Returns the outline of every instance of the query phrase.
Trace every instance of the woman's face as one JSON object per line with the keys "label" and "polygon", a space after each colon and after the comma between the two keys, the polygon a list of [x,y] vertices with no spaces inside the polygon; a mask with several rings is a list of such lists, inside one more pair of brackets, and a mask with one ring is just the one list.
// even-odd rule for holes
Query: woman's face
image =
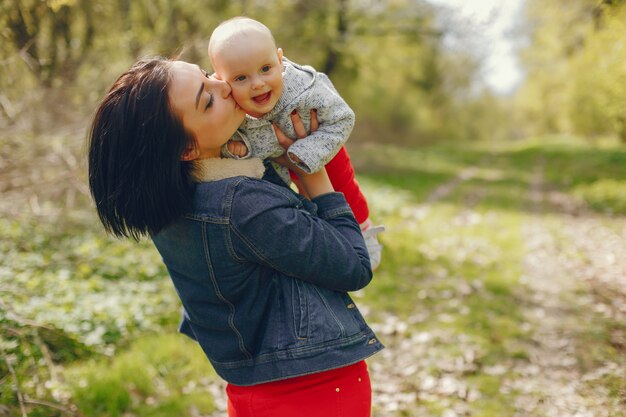
{"label": "woman's face", "polygon": [[181,61],[173,61],[171,68],[171,78],[169,90],[169,100],[171,105],[183,124],[186,130],[196,138],[196,148],[184,154],[183,160],[200,159],[220,156],[220,148],[235,132],[238,127],[243,121],[245,113],[236,103],[231,94],[231,89],[226,82],[209,77],[207,73],[197,66]]}

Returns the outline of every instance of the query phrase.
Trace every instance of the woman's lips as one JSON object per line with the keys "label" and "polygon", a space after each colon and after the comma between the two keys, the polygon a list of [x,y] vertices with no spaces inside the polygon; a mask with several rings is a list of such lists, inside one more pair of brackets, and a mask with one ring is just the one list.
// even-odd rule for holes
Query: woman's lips
{"label": "woman's lips", "polygon": [[264,104],[269,101],[271,95],[271,91],[260,95],[253,98],[253,100],[256,104],[260,104],[260,105]]}

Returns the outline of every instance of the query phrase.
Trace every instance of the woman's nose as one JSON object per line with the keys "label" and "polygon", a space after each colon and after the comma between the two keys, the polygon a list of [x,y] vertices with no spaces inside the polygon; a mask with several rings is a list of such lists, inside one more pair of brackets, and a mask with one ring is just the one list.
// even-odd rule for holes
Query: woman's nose
{"label": "woman's nose", "polygon": [[218,87],[222,97],[226,98],[231,95],[232,91],[230,85],[226,82],[222,80],[217,80],[216,78],[215,82],[218,83]]}

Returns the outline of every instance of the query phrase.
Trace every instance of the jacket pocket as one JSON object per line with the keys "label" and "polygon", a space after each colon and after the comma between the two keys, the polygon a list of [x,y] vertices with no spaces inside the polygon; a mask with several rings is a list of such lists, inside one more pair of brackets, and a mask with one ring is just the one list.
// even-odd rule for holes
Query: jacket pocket
{"label": "jacket pocket", "polygon": [[315,327],[326,340],[331,340],[340,337],[344,337],[347,335],[346,328],[343,322],[346,317],[342,300],[341,293],[315,286],[312,286],[318,297],[318,305],[315,306],[316,313]]}
{"label": "jacket pocket", "polygon": [[292,279],[292,292],[293,314],[294,322],[293,324],[297,339],[304,340],[309,339],[309,319],[310,321],[309,306],[307,292],[305,283],[298,279]]}

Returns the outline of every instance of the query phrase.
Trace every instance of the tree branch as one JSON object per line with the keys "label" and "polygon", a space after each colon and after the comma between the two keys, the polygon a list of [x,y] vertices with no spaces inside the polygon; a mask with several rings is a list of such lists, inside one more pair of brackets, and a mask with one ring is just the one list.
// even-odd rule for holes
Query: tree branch
{"label": "tree branch", "polygon": [[18,400],[20,407],[22,417],[28,417],[26,410],[24,397],[20,389],[19,380],[10,360],[6,354],[4,348],[0,345],[0,351],[9,371],[15,382],[15,389]]}
{"label": "tree branch", "polygon": [[57,404],[43,400],[27,399],[23,400],[27,404],[40,405],[49,407],[60,411],[66,414],[68,414],[72,416],[77,416],[79,415],[75,412],[67,408]]}

